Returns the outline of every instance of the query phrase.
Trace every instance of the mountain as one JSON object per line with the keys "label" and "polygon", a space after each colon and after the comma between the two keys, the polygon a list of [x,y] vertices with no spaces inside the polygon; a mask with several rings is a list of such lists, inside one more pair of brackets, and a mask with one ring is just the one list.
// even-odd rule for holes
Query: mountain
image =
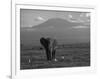
{"label": "mountain", "polygon": [[39,28],[39,29],[43,28],[47,28],[51,26],[55,27],[56,28],[63,28],[77,26],[81,26],[79,25],[84,26],[86,24],[82,23],[71,22],[64,19],[58,18],[52,18],[54,19],[50,19],[43,23],[39,25],[33,26],[33,28]]}
{"label": "mountain", "polygon": [[[58,18],[52,18],[54,19],[50,19],[46,21],[45,22],[35,26],[31,27],[21,28],[21,34],[20,32],[21,36],[20,34],[21,38],[21,41],[28,44],[35,44],[33,45],[39,44],[39,40],[42,36],[46,37],[50,36],[48,37],[56,37],[56,39],[57,39],[59,43],[65,43],[63,42],[67,43],[80,42],[88,42],[90,39],[90,29],[81,29],[75,30],[77,29],[72,29],[72,27],[79,26],[83,26],[86,24],[82,23],[71,22],[64,19]],[[26,31],[27,30],[29,31]]]}

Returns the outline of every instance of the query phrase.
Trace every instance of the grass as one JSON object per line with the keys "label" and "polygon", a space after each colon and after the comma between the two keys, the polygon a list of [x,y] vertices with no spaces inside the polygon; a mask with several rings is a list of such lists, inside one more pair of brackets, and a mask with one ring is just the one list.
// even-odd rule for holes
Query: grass
{"label": "grass", "polygon": [[20,64],[21,62],[20,69],[38,69],[49,68],[53,68],[68,67],[77,67],[90,66],[90,45],[87,43],[81,43],[79,44],[70,44],[58,45],[58,48],[56,52],[56,57],[58,61],[57,62],[53,61],[50,61],[52,62],[46,60],[46,56],[44,50],[39,46],[35,46],[30,48],[24,47],[22,48],[21,53],[21,57]]}

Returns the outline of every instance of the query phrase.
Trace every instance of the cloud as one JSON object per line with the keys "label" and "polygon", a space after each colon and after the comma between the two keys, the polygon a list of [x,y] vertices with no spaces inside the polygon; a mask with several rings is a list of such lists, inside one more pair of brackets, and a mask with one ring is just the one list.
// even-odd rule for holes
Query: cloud
{"label": "cloud", "polygon": [[75,29],[86,29],[90,27],[88,26],[75,26],[71,28]]}
{"label": "cloud", "polygon": [[35,18],[35,21],[44,21],[45,19],[43,17],[39,16]]}
{"label": "cloud", "polygon": [[80,17],[74,18],[73,15],[69,14],[68,17],[68,21],[76,23],[80,23],[85,21],[80,18],[81,16],[82,18],[83,14],[84,13],[80,14]]}
{"label": "cloud", "polygon": [[80,17],[84,17],[85,13],[81,13],[80,16]]}
{"label": "cloud", "polygon": [[73,19],[68,19],[69,22],[78,23],[84,23],[84,21],[80,19],[72,20]]}
{"label": "cloud", "polygon": [[35,31],[37,29],[30,28],[28,29],[25,30],[27,31]]}
{"label": "cloud", "polygon": [[68,17],[68,21],[76,23],[83,23],[90,22],[90,13],[82,13],[78,15],[80,16],[76,18],[75,19],[73,15],[69,14]]}
{"label": "cloud", "polygon": [[80,17],[88,17],[86,18],[90,17],[90,13],[82,13],[81,12]]}
{"label": "cloud", "polygon": [[68,18],[72,18],[74,17],[70,14],[69,13]]}
{"label": "cloud", "polygon": [[86,17],[90,17],[90,13],[86,13]]}

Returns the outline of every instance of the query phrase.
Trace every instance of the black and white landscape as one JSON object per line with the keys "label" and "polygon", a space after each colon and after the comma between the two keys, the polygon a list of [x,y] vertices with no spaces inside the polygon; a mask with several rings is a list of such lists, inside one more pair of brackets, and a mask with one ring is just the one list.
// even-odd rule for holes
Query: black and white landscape
{"label": "black and white landscape", "polygon": [[[84,12],[66,11],[62,11],[44,10],[26,9],[20,9],[20,68],[21,70],[26,69],[35,69],[52,68],[56,68],[67,67],[65,68],[74,67],[85,67],[90,66],[90,13],[88,12]],[[40,38],[43,37],[48,37],[55,38],[57,41],[58,42],[56,52],[56,57],[57,61],[47,61],[45,52],[43,48],[40,43]]]}

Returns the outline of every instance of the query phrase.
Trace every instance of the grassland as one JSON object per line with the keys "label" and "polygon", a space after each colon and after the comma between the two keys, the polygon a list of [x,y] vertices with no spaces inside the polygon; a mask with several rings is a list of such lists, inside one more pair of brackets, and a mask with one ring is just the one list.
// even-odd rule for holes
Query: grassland
{"label": "grassland", "polygon": [[68,67],[83,67],[90,66],[90,44],[88,43],[76,43],[74,44],[66,44],[58,45],[58,47],[56,53],[56,57],[58,61],[54,62],[56,61],[51,61],[51,62],[46,60],[46,57],[45,52],[41,46],[21,46],[21,51],[20,56],[21,54],[20,59],[21,59],[20,62],[21,66],[20,64],[20,68],[21,70],[25,69],[23,70],[28,69],[38,69],[49,68],[53,68]]}

